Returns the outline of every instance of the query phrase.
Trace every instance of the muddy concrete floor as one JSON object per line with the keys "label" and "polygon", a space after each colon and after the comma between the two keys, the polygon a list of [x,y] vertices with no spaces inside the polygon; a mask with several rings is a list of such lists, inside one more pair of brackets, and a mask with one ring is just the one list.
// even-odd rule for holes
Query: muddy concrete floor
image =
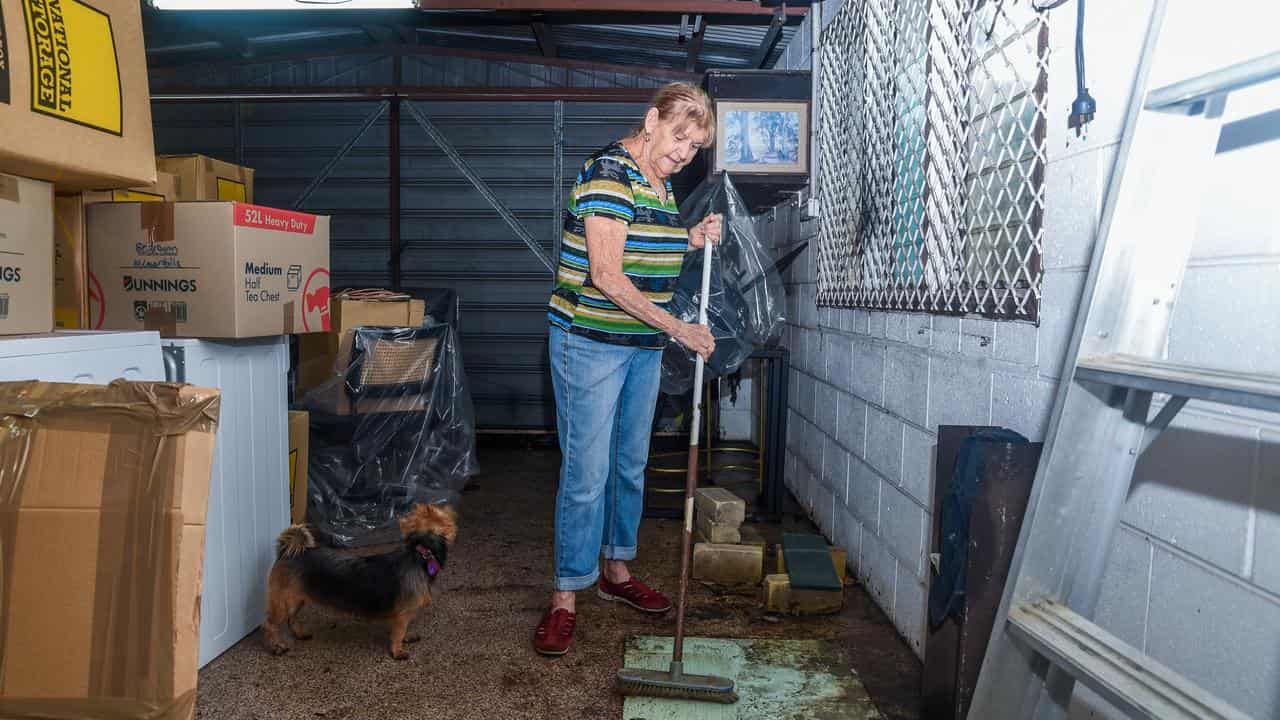
{"label": "muddy concrete floor", "polygon": [[[568,656],[550,660],[533,652],[530,638],[548,600],[552,547],[552,510],[559,456],[553,447],[489,443],[481,446],[482,477],[463,495],[459,538],[449,557],[449,565],[434,587],[434,602],[413,624],[423,639],[410,647],[412,659],[398,662],[388,655],[385,625],[333,616],[309,606],[301,615],[315,638],[297,643],[291,653],[277,658],[266,650],[258,631],[204,668],[200,675],[196,717],[206,720],[422,719],[445,720],[619,718],[622,699],[612,690],[613,677],[622,664],[625,637],[635,634],[671,634],[674,628],[673,613],[657,619],[581,592],[575,642]],[[885,719],[917,719],[921,664],[861,587],[849,587],[844,611],[833,617],[766,619],[756,595],[723,591],[694,582],[690,589],[688,623],[690,635],[748,638],[813,638],[838,640]],[[647,518],[641,526],[640,556],[631,567],[637,576],[673,596],[678,586],[679,522]],[[814,529],[804,519],[790,515],[781,525],[759,525],[766,538],[776,541],[783,529]]]}

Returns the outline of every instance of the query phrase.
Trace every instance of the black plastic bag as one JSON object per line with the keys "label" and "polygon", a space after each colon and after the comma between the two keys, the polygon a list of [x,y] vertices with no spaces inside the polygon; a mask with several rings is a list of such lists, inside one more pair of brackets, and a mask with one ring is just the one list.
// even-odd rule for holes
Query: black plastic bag
{"label": "black plastic bag", "polygon": [[[722,214],[722,238],[713,251],[711,279],[708,295],[708,323],[716,342],[716,348],[706,365],[705,377],[709,379],[729,375],[737,371],[756,346],[776,342],[785,327],[783,286],[770,252],[763,245],[757,235],[753,217],[727,174],[720,174],[702,182],[681,206],[681,217],[690,228],[712,212]],[[697,322],[704,252],[691,250],[686,256],[675,293],[667,308],[670,313],[684,322]],[[684,394],[692,390],[696,355],[671,339],[664,351],[661,390],[668,394]]]}
{"label": "black plastic bag", "polygon": [[307,393],[298,404],[310,413],[310,455],[308,473],[308,520],[343,545],[363,545],[395,541],[399,536],[397,519],[416,503],[456,503],[467,479],[477,473],[473,409],[454,329],[449,323],[429,321],[419,328],[356,328],[342,344],[350,351],[339,356],[332,379]]}

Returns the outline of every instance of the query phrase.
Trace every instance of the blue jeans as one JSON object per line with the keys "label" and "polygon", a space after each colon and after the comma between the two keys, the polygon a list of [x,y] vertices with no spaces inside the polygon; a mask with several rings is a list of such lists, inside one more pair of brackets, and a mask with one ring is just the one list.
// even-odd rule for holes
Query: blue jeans
{"label": "blue jeans", "polygon": [[555,515],[555,590],[576,591],[593,585],[599,576],[599,557],[602,552],[606,559],[629,560],[635,557],[652,423],[660,381],[662,351],[602,343],[552,326],[550,330],[550,362],[557,409],[557,421],[562,463]]}

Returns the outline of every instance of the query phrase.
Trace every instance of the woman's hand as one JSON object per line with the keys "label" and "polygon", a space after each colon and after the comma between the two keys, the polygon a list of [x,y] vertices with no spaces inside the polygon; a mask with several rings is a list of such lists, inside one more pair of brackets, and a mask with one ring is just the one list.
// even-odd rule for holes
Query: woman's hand
{"label": "woman's hand", "polygon": [[704,325],[692,323],[682,323],[670,334],[678,343],[701,356],[704,361],[708,359],[714,350],[715,342],[710,329]]}
{"label": "woman's hand", "polygon": [[702,249],[708,240],[714,245],[721,241],[722,217],[719,213],[711,213],[689,231],[689,245],[695,249]]}

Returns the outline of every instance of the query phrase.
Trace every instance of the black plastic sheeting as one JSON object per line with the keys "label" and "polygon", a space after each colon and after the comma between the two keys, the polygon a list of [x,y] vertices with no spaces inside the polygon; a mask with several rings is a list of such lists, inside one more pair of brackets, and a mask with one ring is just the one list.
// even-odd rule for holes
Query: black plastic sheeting
{"label": "black plastic sheeting", "polygon": [[[692,227],[710,213],[722,214],[722,236],[712,255],[711,281],[708,296],[708,322],[717,347],[705,366],[705,380],[735,373],[757,345],[770,345],[778,340],[785,327],[783,284],[770,252],[760,241],[752,215],[727,174],[718,174],[699,185],[681,205],[680,214],[685,223]],[[687,252],[675,293],[667,310],[684,322],[697,322],[700,296],[703,252]],[[687,394],[692,389],[696,355],[672,340],[664,351],[661,388],[664,393],[675,395]]]}
{"label": "black plastic sheeting", "polygon": [[308,476],[308,522],[333,536],[338,543],[353,546],[392,542],[400,537],[396,520],[418,502],[456,504],[467,479],[477,473],[474,414],[455,330],[451,324],[428,319],[421,328],[358,328],[351,332],[350,352],[339,360],[333,379],[307,393],[297,405],[310,413],[310,454]]}
{"label": "black plastic sheeting", "polygon": [[1029,440],[1017,432],[1006,429],[982,429],[965,439],[956,458],[954,473],[941,506],[940,562],[937,574],[931,584],[928,601],[930,626],[935,628],[941,625],[948,616],[960,614],[964,606],[966,591],[966,574],[970,532],[970,516],[974,500],[978,495],[986,470],[986,454],[1008,444],[1022,445],[1029,444]]}

